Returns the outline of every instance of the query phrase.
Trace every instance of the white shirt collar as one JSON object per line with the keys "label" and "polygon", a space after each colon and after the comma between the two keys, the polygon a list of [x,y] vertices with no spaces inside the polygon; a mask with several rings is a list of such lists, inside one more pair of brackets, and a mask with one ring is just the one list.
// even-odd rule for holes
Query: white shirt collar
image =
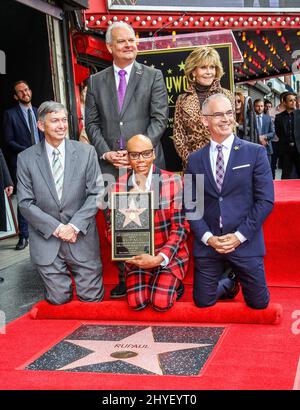
{"label": "white shirt collar", "polygon": [[[130,75],[134,62],[133,62],[124,68],[122,69],[124,70],[126,71],[127,75],[126,81],[128,82],[128,80],[130,76]],[[118,77],[118,73],[121,69],[121,68],[116,65],[113,62],[114,71],[116,76],[117,75]]]}
{"label": "white shirt collar", "polygon": [[[146,190],[146,192],[150,191],[151,187],[152,180],[153,168],[153,164],[152,164],[147,177],[145,186]],[[133,170],[132,177],[132,183],[134,187],[138,190],[140,189],[136,182],[135,172]]]}
{"label": "white shirt collar", "polygon": [[[52,165],[53,155],[53,150],[56,149],[45,140],[45,145],[47,154],[50,164],[51,165]],[[57,148],[60,151],[62,164],[64,167],[65,153],[65,138]]]}
{"label": "white shirt collar", "polygon": [[217,145],[222,145],[222,147],[227,148],[225,149],[231,150],[232,144],[233,146],[234,139],[234,135],[233,133],[229,136],[220,144],[217,142],[211,139],[211,150],[213,151],[217,150]]}

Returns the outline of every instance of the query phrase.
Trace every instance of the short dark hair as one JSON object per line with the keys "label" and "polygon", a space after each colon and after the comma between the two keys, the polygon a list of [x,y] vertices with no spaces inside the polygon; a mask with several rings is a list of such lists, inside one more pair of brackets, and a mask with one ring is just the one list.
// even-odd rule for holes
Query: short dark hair
{"label": "short dark hair", "polygon": [[272,106],[272,102],[270,100],[266,99],[264,100],[264,104],[271,104]]}
{"label": "short dark hair", "polygon": [[17,85],[23,83],[28,86],[29,90],[30,88],[30,86],[27,81],[23,80],[19,80],[15,82],[13,86],[13,93],[16,94],[16,93],[15,89]]}
{"label": "short dark hair", "polygon": [[283,102],[286,103],[287,97],[291,95],[296,97],[296,94],[292,92],[286,92],[284,96],[283,97]]}
{"label": "short dark hair", "polygon": [[253,104],[255,105],[256,103],[260,102],[264,102],[263,99],[259,98],[257,99],[255,99]]}

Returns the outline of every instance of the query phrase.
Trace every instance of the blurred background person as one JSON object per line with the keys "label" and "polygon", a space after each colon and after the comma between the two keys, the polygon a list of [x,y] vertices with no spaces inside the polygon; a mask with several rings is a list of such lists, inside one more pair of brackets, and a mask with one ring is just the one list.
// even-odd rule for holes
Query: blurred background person
{"label": "blurred background person", "polygon": [[[273,153],[271,157],[271,166],[273,178],[275,179],[276,171],[277,168],[282,168],[282,159],[280,155],[279,148],[279,138],[276,133],[276,129],[275,128],[275,133],[272,142]],[[275,124],[275,119],[276,115],[282,112],[286,109],[284,102],[284,96],[289,93],[286,91],[280,94],[280,103],[276,106],[271,108],[268,113],[272,119]]]}
{"label": "blurred background person", "polygon": [[272,107],[272,102],[270,100],[266,99],[264,101],[264,112],[265,114],[269,114],[269,111]]}
{"label": "blurred background person", "polygon": [[255,121],[255,115],[252,101],[251,97],[247,96],[246,97],[240,92],[235,92],[235,100],[236,122],[236,133],[239,138],[255,143],[258,143],[258,136]]}
{"label": "blurred background person", "polygon": [[[13,184],[7,165],[3,154],[1,148],[0,150],[0,231],[6,231],[7,229],[7,224],[5,200],[5,192],[8,197],[10,197],[13,191]],[[4,278],[0,277],[0,282],[3,282]]]}
{"label": "blurred background person", "polygon": [[86,143],[90,143],[88,137],[86,133],[85,126],[85,104],[87,89],[87,84],[84,84],[82,89],[80,93],[80,100],[81,118],[82,127],[79,138],[79,141]]}
{"label": "blurred background person", "polygon": [[214,48],[206,46],[199,46],[187,57],[185,64],[185,75],[189,84],[188,90],[177,98],[174,119],[174,128],[173,137],[176,150],[180,158],[182,159],[183,169],[187,168],[186,167],[189,154],[207,145],[210,139],[210,133],[207,127],[202,123],[201,112],[202,105],[205,99],[209,96],[216,93],[222,93],[230,99],[233,111],[235,111],[234,95],[228,90],[221,87],[220,80],[224,73],[223,67],[218,53]]}
{"label": "blurred background person", "polygon": [[[274,136],[275,132],[274,124],[270,116],[264,113],[264,101],[261,99],[256,99],[254,102],[254,108],[256,115],[256,124],[258,132],[259,139],[259,143],[264,146],[267,152],[268,159],[271,166],[271,156],[273,152],[272,145],[272,140]],[[273,180],[275,176],[274,174]]]}

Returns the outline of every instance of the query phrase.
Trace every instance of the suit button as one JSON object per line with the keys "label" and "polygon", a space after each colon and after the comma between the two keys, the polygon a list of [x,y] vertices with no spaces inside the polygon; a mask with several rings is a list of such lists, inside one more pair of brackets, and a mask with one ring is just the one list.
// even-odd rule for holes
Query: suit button
{"label": "suit button", "polygon": [[120,122],[119,125],[122,126],[123,126],[123,122]]}
{"label": "suit button", "polygon": [[219,197],[219,202],[222,202],[223,201],[223,197]]}

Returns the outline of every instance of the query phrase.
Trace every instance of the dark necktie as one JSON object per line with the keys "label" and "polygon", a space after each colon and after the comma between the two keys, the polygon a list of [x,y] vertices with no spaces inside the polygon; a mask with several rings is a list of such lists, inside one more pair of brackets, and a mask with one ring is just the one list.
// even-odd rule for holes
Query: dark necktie
{"label": "dark necktie", "polygon": [[32,112],[30,108],[27,111],[28,117],[29,129],[30,127],[31,141],[32,145],[35,145],[36,141],[35,142],[34,125],[33,123]]}
{"label": "dark necktie", "polygon": [[125,79],[126,74],[126,70],[119,70],[118,74],[120,78],[118,89],[118,95],[119,111],[121,111],[126,91],[126,85],[127,87],[126,81],[126,77]]}
{"label": "dark necktie", "polygon": [[260,114],[257,118],[257,122],[258,132],[260,136],[262,133],[262,117]]}

